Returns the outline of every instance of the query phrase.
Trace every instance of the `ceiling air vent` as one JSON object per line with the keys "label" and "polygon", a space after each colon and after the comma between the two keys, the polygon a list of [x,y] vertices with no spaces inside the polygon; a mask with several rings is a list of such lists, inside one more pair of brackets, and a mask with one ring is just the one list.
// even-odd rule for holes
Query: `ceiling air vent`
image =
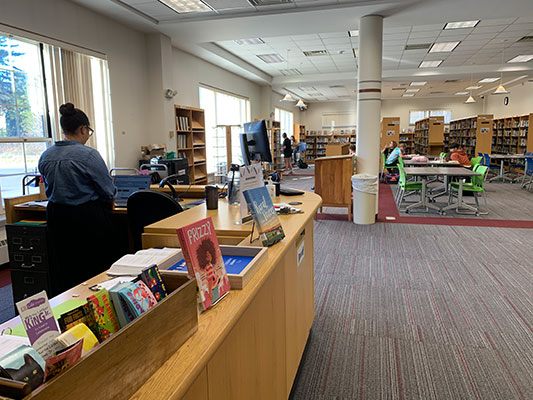
{"label": "ceiling air vent", "polygon": [[445,83],[453,83],[460,82],[460,80],[458,79],[451,79],[449,80],[445,80]]}
{"label": "ceiling air vent", "polygon": [[430,92],[430,94],[443,94],[446,92],[440,91],[433,91],[435,92]]}
{"label": "ceiling air vent", "polygon": [[328,87],[332,89],[339,88],[345,88],[345,86],[341,85],[333,85],[331,86]]}
{"label": "ceiling air vent", "polygon": [[303,52],[305,56],[309,57],[314,56],[319,56],[328,55],[328,51],[326,50],[318,50],[314,51],[305,51]]}
{"label": "ceiling air vent", "polygon": [[405,50],[426,50],[430,48],[432,44],[433,43],[427,43],[425,44],[415,44],[407,45],[405,46]]}
{"label": "ceiling air vent", "polygon": [[289,4],[294,2],[291,0],[248,0],[249,3],[253,6],[267,6],[272,5]]}
{"label": "ceiling air vent", "polygon": [[403,90],[402,91],[406,89],[402,87],[398,87],[396,88],[392,88],[393,91]]}
{"label": "ceiling air vent", "polygon": [[523,37],[516,42],[533,42],[533,36],[525,36]]}

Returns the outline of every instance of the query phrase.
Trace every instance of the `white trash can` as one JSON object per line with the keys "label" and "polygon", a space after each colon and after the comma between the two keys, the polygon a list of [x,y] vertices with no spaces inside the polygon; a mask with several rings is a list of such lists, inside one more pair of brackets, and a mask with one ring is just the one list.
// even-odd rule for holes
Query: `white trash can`
{"label": "white trash can", "polygon": [[356,224],[371,224],[375,223],[376,205],[376,198],[378,190],[378,176],[367,174],[356,174],[351,177],[353,192],[353,222]]}

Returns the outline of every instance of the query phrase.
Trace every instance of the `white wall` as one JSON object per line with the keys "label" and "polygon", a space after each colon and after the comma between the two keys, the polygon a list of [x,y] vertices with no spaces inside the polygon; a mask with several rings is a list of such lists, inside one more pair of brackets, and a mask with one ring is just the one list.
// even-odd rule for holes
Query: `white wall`
{"label": "white wall", "polygon": [[[112,98],[113,121],[115,148],[115,165],[122,167],[134,166],[139,157],[140,145],[147,143],[148,128],[142,115],[151,112],[145,100],[147,85],[146,43],[144,34],[128,28],[115,21],[66,0],[0,0],[1,19],[0,24],[4,24],[40,35],[106,54],[108,60]],[[0,26],[0,31],[8,29]]]}
{"label": "white wall", "polygon": [[[533,113],[533,82],[526,82],[507,88],[510,92],[508,95],[487,95],[485,99],[485,109],[486,113],[494,115],[494,118],[499,118],[511,116],[522,115]],[[503,102],[506,96],[509,98],[509,102],[506,107]]]}
{"label": "white wall", "polygon": [[356,107],[356,101],[342,101],[340,102],[332,102],[310,103],[306,111],[302,112],[301,123],[305,125],[306,130],[322,130],[322,118],[323,114],[339,112],[350,112],[354,114],[354,119],[355,121]]}

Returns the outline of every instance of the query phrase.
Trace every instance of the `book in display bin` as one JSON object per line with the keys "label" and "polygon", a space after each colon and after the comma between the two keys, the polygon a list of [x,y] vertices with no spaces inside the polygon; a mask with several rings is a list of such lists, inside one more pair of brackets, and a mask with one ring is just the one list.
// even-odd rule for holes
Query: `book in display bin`
{"label": "book in display bin", "polygon": [[166,288],[162,279],[158,268],[155,264],[142,271],[139,277],[147,286],[153,294],[155,298],[158,302],[167,296],[167,292]]}
{"label": "book in display bin", "polygon": [[281,224],[266,187],[262,185],[262,187],[246,190],[243,194],[250,208],[253,218],[258,230],[263,246],[270,246],[281,240],[285,237]]}
{"label": "book in display bin", "polygon": [[93,316],[97,330],[97,335],[100,342],[105,340],[120,329],[115,311],[111,302],[108,291],[106,289],[102,289],[93,295],[87,298],[88,304]]}
{"label": "book in display bin", "polygon": [[0,376],[7,379],[11,379],[16,381],[28,383],[32,390],[41,385],[45,378],[45,361],[37,351],[33,347],[26,345],[22,345],[0,359]]}
{"label": "book in display bin", "polygon": [[229,293],[230,285],[219,245],[211,218],[209,217],[178,229],[177,234],[190,277],[196,277],[199,294],[198,302],[202,311],[207,309],[218,302],[222,298]]}

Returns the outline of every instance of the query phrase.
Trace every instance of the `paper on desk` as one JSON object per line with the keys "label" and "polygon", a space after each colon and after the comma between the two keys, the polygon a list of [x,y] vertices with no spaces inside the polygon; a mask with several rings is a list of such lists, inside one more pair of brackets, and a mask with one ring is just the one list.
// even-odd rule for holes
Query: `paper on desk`
{"label": "paper on desk", "polygon": [[0,335],[0,358],[10,353],[10,352],[23,345],[31,345],[29,340],[27,337],[23,337],[7,335]]}
{"label": "paper on desk", "polygon": [[48,201],[46,200],[41,200],[37,201],[32,201],[24,203],[23,205],[28,207],[33,206],[46,208],[48,203]]}
{"label": "paper on desk", "polygon": [[99,290],[104,289],[108,290],[112,288],[114,286],[118,284],[126,282],[130,282],[135,279],[137,275],[128,276],[124,275],[125,276],[122,276],[104,281],[95,285],[98,289]]}

